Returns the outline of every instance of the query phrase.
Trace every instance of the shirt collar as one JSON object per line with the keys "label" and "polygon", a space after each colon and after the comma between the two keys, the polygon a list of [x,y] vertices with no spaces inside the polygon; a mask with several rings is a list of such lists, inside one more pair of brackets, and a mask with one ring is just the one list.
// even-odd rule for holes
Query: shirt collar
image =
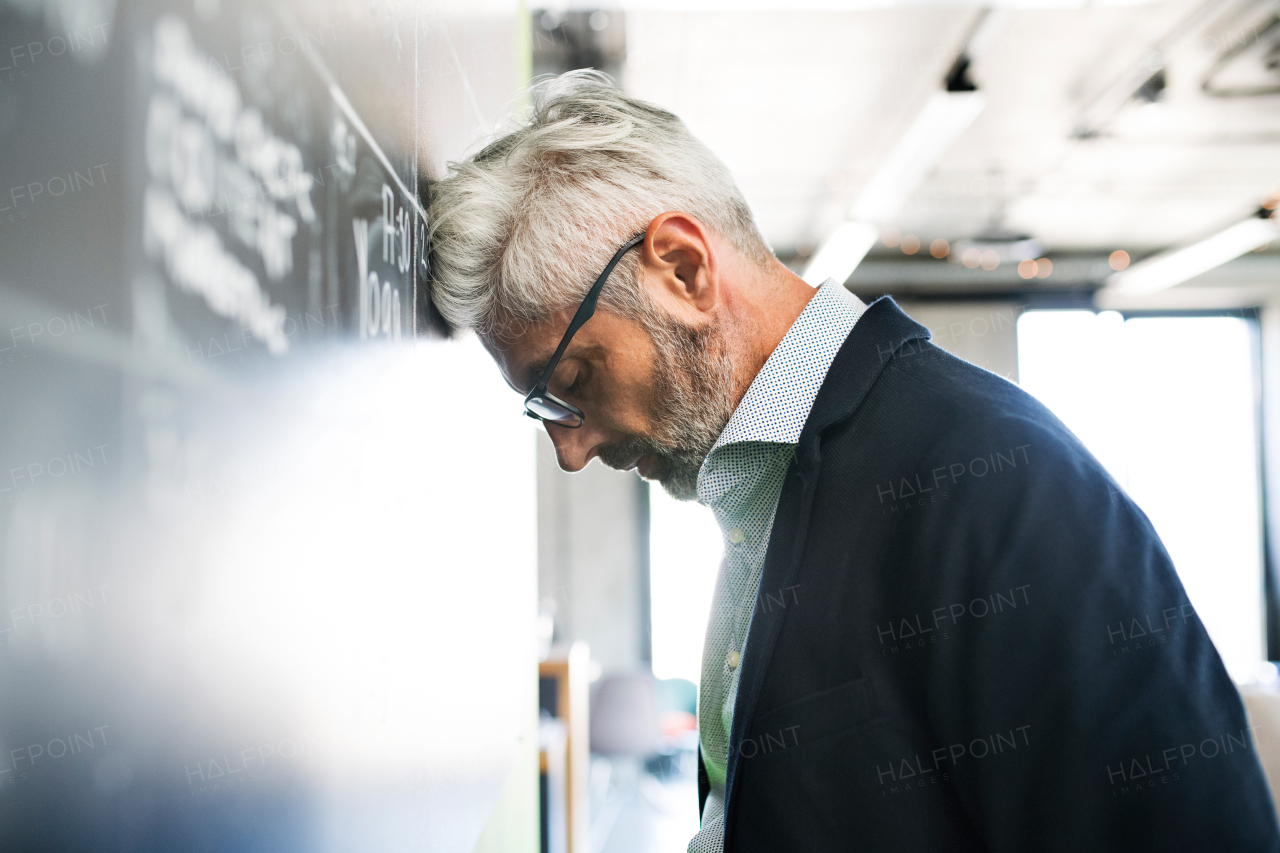
{"label": "shirt collar", "polygon": [[796,444],[832,361],[866,307],[857,297],[829,279],[819,288],[756,376],[702,465],[697,480],[698,501],[708,507],[721,502],[731,493],[751,488],[743,469],[726,458],[726,447],[771,445],[788,450]]}
{"label": "shirt collar", "polygon": [[829,278],[819,288],[760,370],[714,445],[709,457],[721,447],[747,441],[796,444],[814,401],[836,354],[866,307],[862,300]]}

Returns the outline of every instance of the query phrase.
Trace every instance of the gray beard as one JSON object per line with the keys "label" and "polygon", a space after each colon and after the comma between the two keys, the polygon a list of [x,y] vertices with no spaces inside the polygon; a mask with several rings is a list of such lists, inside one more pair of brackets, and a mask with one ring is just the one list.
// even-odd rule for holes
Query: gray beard
{"label": "gray beard", "polygon": [[672,324],[669,317],[663,323],[645,322],[646,330],[655,344],[656,356],[653,377],[655,431],[653,435],[631,439],[600,451],[600,460],[610,467],[621,468],[641,456],[652,455],[660,460],[657,479],[667,493],[677,500],[688,501],[697,499],[697,477],[701,467],[734,410],[734,360],[719,326],[701,328]]}

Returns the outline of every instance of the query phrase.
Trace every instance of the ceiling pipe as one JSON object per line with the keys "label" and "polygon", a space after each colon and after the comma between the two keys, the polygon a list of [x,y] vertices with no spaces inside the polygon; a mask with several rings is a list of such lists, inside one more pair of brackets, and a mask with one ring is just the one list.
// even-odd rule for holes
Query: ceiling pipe
{"label": "ceiling pipe", "polygon": [[1097,137],[1108,122],[1131,100],[1137,96],[1156,76],[1163,73],[1170,56],[1185,46],[1200,32],[1236,4],[1239,0],[1209,0],[1146,50],[1140,58],[1085,106],[1072,131],[1072,137],[1079,139],[1089,139]]}

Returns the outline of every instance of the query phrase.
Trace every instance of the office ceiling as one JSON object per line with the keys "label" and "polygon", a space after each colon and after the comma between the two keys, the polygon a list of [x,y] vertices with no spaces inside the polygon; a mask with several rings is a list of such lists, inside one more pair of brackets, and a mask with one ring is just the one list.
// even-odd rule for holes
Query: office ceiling
{"label": "office ceiling", "polygon": [[[1138,5],[1001,10],[969,73],[988,100],[985,110],[945,153],[891,225],[924,241],[967,239],[994,228],[1030,234],[1050,252],[1099,257],[1123,248],[1135,257],[1212,233],[1251,214],[1280,184],[1280,37],[1275,2],[1166,0]],[[954,6],[840,11],[676,11],[648,8],[627,9],[622,83],[629,92],[675,110],[732,168],[774,247],[783,258],[806,255],[845,217],[852,202],[945,76],[982,11]],[[904,259],[898,250],[879,246],[868,260]],[[1140,97],[1131,97],[1142,83],[1163,70]]]}

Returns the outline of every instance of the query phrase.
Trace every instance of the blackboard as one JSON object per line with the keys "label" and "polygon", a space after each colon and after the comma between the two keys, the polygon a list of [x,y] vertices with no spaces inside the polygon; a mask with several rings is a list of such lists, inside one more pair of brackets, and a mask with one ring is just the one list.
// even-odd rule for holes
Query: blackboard
{"label": "blackboard", "polygon": [[0,5],[0,501],[0,850],[517,850],[537,839],[522,810],[536,816],[532,434],[475,341],[450,335],[428,300],[423,188],[486,133],[518,92],[520,43],[515,4],[201,1]]}

